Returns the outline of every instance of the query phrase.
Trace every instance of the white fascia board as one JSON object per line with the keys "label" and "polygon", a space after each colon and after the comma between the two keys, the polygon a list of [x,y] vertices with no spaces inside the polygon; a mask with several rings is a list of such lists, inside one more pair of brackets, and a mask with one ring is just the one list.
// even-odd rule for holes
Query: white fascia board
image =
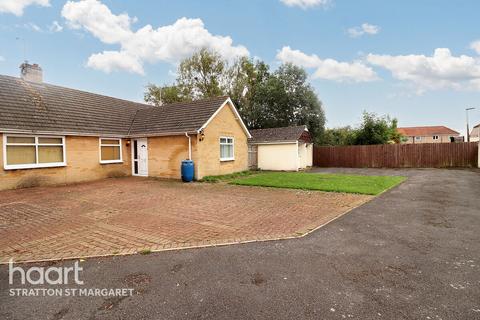
{"label": "white fascia board", "polygon": [[296,144],[299,142],[296,140],[292,141],[281,141],[263,142],[249,142],[249,144],[254,145],[267,145],[284,144]]}
{"label": "white fascia board", "polygon": [[208,126],[208,125],[216,116],[222,109],[225,105],[230,104],[234,113],[241,125],[241,126],[247,135],[248,138],[252,138],[252,137],[249,131],[243,121],[237,109],[230,98],[227,98],[225,101],[215,112],[197,131],[197,133],[199,133]]}

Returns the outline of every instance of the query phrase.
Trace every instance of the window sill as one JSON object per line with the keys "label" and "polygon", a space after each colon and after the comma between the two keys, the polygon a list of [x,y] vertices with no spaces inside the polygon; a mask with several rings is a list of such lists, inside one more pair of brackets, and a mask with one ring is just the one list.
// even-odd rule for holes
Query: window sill
{"label": "window sill", "polygon": [[220,162],[230,162],[236,160],[233,158],[227,158],[223,159],[220,159]]}
{"label": "window sill", "polygon": [[32,169],[51,168],[65,167],[67,166],[66,163],[51,163],[49,164],[27,165],[6,165],[4,166],[4,170],[19,170]]}
{"label": "window sill", "polygon": [[100,161],[100,164],[119,164],[123,163],[123,160],[114,160],[110,161]]}

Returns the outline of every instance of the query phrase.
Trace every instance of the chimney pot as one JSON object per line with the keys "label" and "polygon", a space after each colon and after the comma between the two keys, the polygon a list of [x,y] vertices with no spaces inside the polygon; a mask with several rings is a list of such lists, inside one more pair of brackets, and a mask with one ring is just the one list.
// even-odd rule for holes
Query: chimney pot
{"label": "chimney pot", "polygon": [[42,83],[43,81],[43,72],[41,67],[37,64],[30,64],[26,61],[20,65],[21,73],[21,78],[26,81],[38,83]]}

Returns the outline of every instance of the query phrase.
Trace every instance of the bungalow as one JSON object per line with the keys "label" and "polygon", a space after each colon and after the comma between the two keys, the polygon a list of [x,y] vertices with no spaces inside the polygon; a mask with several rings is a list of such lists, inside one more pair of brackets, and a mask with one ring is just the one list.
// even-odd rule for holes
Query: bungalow
{"label": "bungalow", "polygon": [[40,184],[58,184],[88,181],[107,177],[131,175],[180,179],[181,175],[180,169],[182,159],[192,159],[195,164],[195,178],[199,179],[205,176],[225,174],[248,169],[248,150],[247,141],[251,136],[233,103],[228,97],[220,97],[199,101],[166,105],[158,107],[43,83],[41,67],[25,63],[21,65],[22,78],[0,75],[0,182],[0,190]]}
{"label": "bungalow", "polygon": [[312,166],[313,160],[313,145],[311,135],[306,126],[295,126],[291,127],[285,127],[250,130],[252,137],[249,141],[249,154],[250,167],[255,167],[261,170],[298,171]]}

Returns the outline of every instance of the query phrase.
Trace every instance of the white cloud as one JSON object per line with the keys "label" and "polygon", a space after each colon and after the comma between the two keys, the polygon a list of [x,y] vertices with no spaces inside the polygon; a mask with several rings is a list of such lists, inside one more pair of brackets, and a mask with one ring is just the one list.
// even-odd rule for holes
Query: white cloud
{"label": "white cloud", "polygon": [[342,62],[332,59],[322,59],[315,55],[308,55],[298,50],[294,50],[287,46],[282,48],[276,56],[278,60],[285,63],[289,62],[310,69],[316,69],[311,77],[342,82],[365,82],[377,80],[378,78],[375,72],[369,67],[360,61],[348,62]]}
{"label": "white cloud", "polygon": [[76,2],[68,1],[62,9],[62,15],[66,20],[69,27],[76,29],[82,29],[87,31],[104,43],[121,45],[119,51],[105,51],[101,53],[94,54],[88,59],[87,66],[107,72],[122,70],[140,74],[144,73],[143,66],[145,62],[152,63],[160,61],[175,63],[204,47],[218,51],[224,58],[231,59],[241,56],[248,56],[250,52],[243,46],[234,46],[231,38],[227,36],[212,35],[205,27],[202,19],[181,18],[171,25],[163,26],[156,29],[150,25],[146,25],[136,31],[132,30],[132,24],[138,20],[125,13],[118,15],[113,14],[109,8],[98,0],[84,0]]}
{"label": "white cloud", "polygon": [[102,53],[94,54],[89,57],[87,64],[91,68],[109,73],[116,70],[125,70],[132,73],[144,74],[143,67],[139,59],[135,57],[128,54],[128,52],[122,51],[103,51]]}
{"label": "white cloud", "polygon": [[132,37],[133,35],[131,28],[132,19],[125,13],[118,15],[114,15],[107,6],[96,0],[85,0],[77,2],[69,1],[63,6],[62,15],[67,21],[70,27],[75,29],[79,29],[83,28],[91,33],[105,43],[109,44],[120,43]]}
{"label": "white cloud", "polygon": [[464,89],[471,89],[480,90],[480,58],[475,58],[465,55],[457,56],[453,56],[448,48],[439,48],[434,51],[433,56],[417,55],[396,55],[398,56],[369,54],[366,59],[370,64],[384,68],[392,73],[393,77],[399,80],[406,81],[414,85],[419,93],[429,90],[451,88],[459,90]]}
{"label": "white cloud", "polygon": [[53,21],[51,25],[48,28],[50,32],[61,32],[63,30],[63,26],[57,21]]}
{"label": "white cloud", "polygon": [[470,44],[470,48],[477,52],[477,54],[479,54],[480,56],[480,40],[476,40],[478,41],[475,41]]}
{"label": "white cloud", "polygon": [[348,29],[347,32],[348,33],[350,37],[360,37],[366,34],[370,35],[374,35],[379,33],[380,31],[380,27],[375,25],[372,25],[367,23],[363,23],[361,26],[353,27]]}
{"label": "white cloud", "polygon": [[281,0],[281,2],[290,7],[297,6],[303,9],[306,9],[311,7],[320,6],[327,6],[330,2],[330,0]]}
{"label": "white cloud", "polygon": [[45,7],[50,6],[49,0],[0,0],[0,13],[9,13],[13,14],[17,16],[22,16],[24,11],[24,10],[27,6],[34,5],[44,6]]}
{"label": "white cloud", "polygon": [[42,28],[35,24],[35,23],[30,22],[22,25],[16,25],[16,27],[20,28],[24,28],[31,31],[39,32],[43,32]]}

